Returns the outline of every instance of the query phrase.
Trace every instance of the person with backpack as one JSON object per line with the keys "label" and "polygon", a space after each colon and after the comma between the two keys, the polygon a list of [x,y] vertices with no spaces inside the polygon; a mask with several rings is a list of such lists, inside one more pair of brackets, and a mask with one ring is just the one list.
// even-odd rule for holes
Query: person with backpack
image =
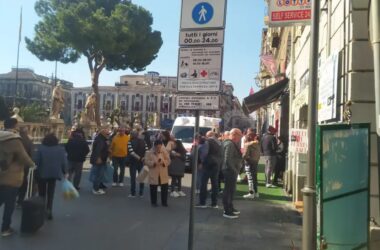
{"label": "person with backpack", "polygon": [[206,143],[205,141],[206,152],[205,154],[206,156],[202,166],[201,186],[200,187],[199,204],[195,207],[202,208],[206,208],[206,201],[208,192],[207,190],[207,186],[209,179],[211,182],[211,188],[212,192],[211,197],[211,203],[210,207],[214,208],[218,208],[217,202],[218,188],[218,182],[219,170],[221,166],[223,159],[223,149],[221,143],[216,139],[214,131],[208,131],[206,134]]}
{"label": "person with backpack", "polygon": [[[11,227],[11,220],[16,204],[16,199],[24,178],[24,168],[34,168],[35,166],[34,162],[28,155],[24,148],[20,137],[17,133],[9,131],[0,131],[0,207],[4,204],[3,217],[1,228],[1,236],[6,237],[11,235],[15,232]],[[17,125],[17,119],[11,118],[4,121],[4,127],[6,130],[11,129],[16,129]]]}
{"label": "person with backpack", "polygon": [[257,135],[254,133],[248,133],[246,136],[246,140],[244,153],[243,157],[245,168],[246,175],[248,178],[248,183],[249,193],[245,195],[242,196],[245,198],[250,198],[250,199],[259,197],[258,188],[257,190],[258,183],[257,178],[258,164],[260,157],[260,147]]}

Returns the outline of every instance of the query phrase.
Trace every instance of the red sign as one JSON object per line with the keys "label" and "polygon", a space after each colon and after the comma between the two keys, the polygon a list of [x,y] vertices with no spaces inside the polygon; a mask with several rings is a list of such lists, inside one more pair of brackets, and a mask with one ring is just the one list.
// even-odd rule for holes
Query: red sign
{"label": "red sign", "polygon": [[290,21],[301,20],[310,19],[311,17],[311,10],[300,10],[298,11],[284,11],[272,12],[271,15],[271,20],[274,21]]}
{"label": "red sign", "polygon": [[268,26],[282,26],[303,25],[309,25],[311,18],[311,0],[269,0],[268,3],[269,17],[269,21]]}

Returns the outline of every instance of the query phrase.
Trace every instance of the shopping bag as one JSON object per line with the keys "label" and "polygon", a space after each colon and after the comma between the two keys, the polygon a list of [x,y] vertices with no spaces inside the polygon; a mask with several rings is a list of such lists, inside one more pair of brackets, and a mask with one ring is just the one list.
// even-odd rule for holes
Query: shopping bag
{"label": "shopping bag", "polygon": [[106,169],[104,174],[104,178],[103,182],[106,183],[111,183],[113,182],[113,178],[114,168],[111,166],[113,165],[107,164]]}
{"label": "shopping bag", "polygon": [[66,179],[65,178],[62,182],[62,188],[63,196],[65,200],[70,200],[74,199],[79,198],[79,194],[78,192],[75,188],[71,182]]}
{"label": "shopping bag", "polygon": [[145,165],[138,175],[136,179],[137,179],[138,182],[142,183],[146,182],[144,183],[147,183],[149,178],[147,178],[149,173],[149,168],[146,166]]}

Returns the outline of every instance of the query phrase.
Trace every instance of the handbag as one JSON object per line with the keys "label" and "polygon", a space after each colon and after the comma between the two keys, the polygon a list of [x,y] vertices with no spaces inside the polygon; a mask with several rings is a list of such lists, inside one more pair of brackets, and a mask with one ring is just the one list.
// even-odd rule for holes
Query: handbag
{"label": "handbag", "polygon": [[112,183],[113,181],[113,177],[114,169],[111,165],[107,163],[104,175],[104,181],[102,182],[107,183]]}
{"label": "handbag", "polygon": [[138,182],[143,183],[148,183],[148,179],[150,178],[147,178],[149,173],[149,169],[148,166],[144,166],[142,170],[138,175],[136,179],[137,179]]}
{"label": "handbag", "polygon": [[171,160],[170,166],[169,164],[168,174],[171,176],[183,176],[185,171],[185,162],[180,159],[181,158],[175,157]]}

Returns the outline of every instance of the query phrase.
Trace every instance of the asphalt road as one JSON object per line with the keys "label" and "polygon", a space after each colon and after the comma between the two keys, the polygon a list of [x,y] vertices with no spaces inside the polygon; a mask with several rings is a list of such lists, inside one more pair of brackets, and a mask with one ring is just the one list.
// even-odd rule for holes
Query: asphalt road
{"label": "asphalt road", "polygon": [[[67,201],[61,197],[60,182],[57,183],[57,187],[53,211],[54,219],[46,222],[44,226],[34,235],[22,235],[18,233],[8,238],[0,238],[0,250],[110,250],[169,249],[178,250],[187,249],[189,217],[189,197],[173,198],[169,197],[169,207],[160,207],[154,208],[150,206],[148,189],[143,198],[128,198],[129,186],[109,188],[105,196],[96,196],[91,193],[91,187],[86,174],[82,178],[82,187],[79,200]],[[195,209],[195,226],[194,249],[200,250],[213,249],[237,249],[242,250],[247,249],[291,249],[293,245],[299,249],[301,242],[301,217],[288,206],[273,204],[268,202],[237,200],[234,206],[241,211],[240,218],[233,220],[222,217],[221,199],[219,202],[220,209]],[[19,209],[14,212],[12,227],[19,231],[21,211]],[[184,182],[185,192],[189,194],[190,175],[186,175]],[[0,208],[1,216],[4,209]],[[125,183],[129,183],[128,177]]]}

